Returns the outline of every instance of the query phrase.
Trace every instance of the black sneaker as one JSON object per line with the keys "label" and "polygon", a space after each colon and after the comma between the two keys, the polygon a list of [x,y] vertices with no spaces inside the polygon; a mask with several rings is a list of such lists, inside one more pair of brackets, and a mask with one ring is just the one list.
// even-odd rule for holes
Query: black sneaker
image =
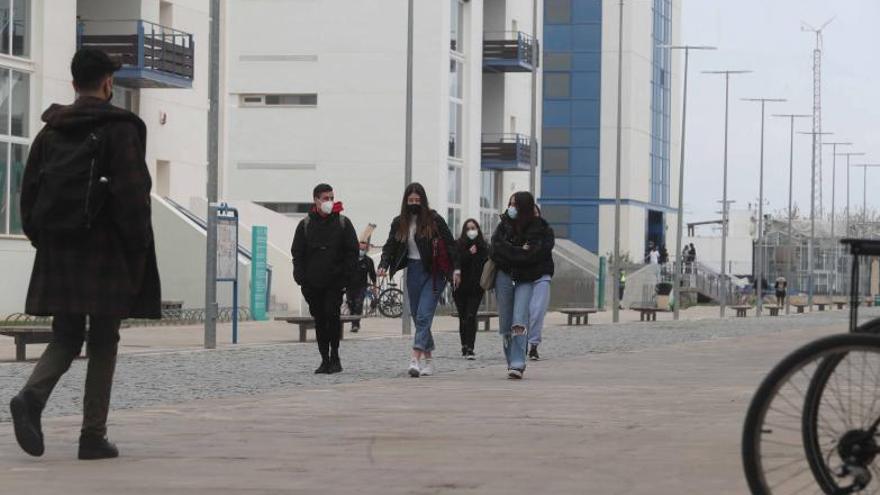
{"label": "black sneaker", "polygon": [[80,436],[78,458],[81,460],[93,460],[115,458],[119,456],[119,452],[116,446],[103,437]]}
{"label": "black sneaker", "polygon": [[534,344],[530,346],[530,350],[528,355],[530,360],[537,361],[541,358],[540,357],[538,351],[538,346]]}
{"label": "black sneaker", "polygon": [[44,454],[44,444],[40,418],[41,410],[27,399],[24,393],[20,393],[11,400],[10,405],[11,415],[13,420],[16,439],[21,448],[30,455],[38,457]]}
{"label": "black sneaker", "polygon": [[335,356],[331,358],[329,367],[327,373],[329,374],[333,374],[342,372],[343,370],[339,356]]}
{"label": "black sneaker", "polygon": [[475,360],[476,358],[475,354],[473,349],[468,349],[466,357],[467,360]]}
{"label": "black sneaker", "polygon": [[359,326],[354,326],[351,328],[351,332],[354,333],[358,333],[359,329]]}
{"label": "black sneaker", "polygon": [[467,357],[469,353],[469,348],[465,346],[464,345],[461,349],[461,353],[462,357],[468,358]]}
{"label": "black sneaker", "polygon": [[319,367],[315,370],[314,374],[329,374],[330,372],[330,368],[331,364],[329,360],[322,360],[322,361]]}

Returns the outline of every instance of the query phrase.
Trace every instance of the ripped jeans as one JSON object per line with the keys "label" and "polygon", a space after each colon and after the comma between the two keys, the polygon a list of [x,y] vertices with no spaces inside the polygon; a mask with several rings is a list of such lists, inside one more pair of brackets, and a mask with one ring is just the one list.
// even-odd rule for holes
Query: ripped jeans
{"label": "ripped jeans", "polygon": [[[504,351],[509,369],[515,369],[524,370],[526,366],[526,356],[528,341],[529,309],[534,283],[530,282],[514,282],[508,274],[498,269],[495,288],[499,314],[499,323]],[[522,331],[514,332],[512,327],[520,327]]]}

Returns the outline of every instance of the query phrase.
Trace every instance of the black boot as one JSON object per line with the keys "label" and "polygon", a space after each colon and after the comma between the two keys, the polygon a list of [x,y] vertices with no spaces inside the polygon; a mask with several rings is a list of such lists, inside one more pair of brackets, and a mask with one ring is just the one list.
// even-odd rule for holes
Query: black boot
{"label": "black boot", "polygon": [[538,351],[538,345],[534,344],[532,344],[530,348],[529,354],[529,358],[534,361],[536,361],[540,359],[540,357]]}
{"label": "black boot", "polygon": [[342,372],[343,370],[339,356],[337,352],[333,352],[331,356],[330,363],[330,367],[328,373],[333,374]]}
{"label": "black boot", "polygon": [[21,448],[30,455],[35,456],[41,456],[44,452],[44,443],[43,434],[41,430],[41,416],[42,408],[31,398],[27,392],[23,391],[11,399],[10,406],[16,439]]}
{"label": "black boot", "polygon": [[80,435],[78,458],[81,460],[93,460],[115,458],[119,456],[119,452],[116,446],[112,443],[108,441],[106,437],[97,437],[89,435]]}
{"label": "black boot", "polygon": [[314,374],[329,374],[330,372],[331,364],[330,360],[326,358],[322,358],[320,366],[315,370]]}

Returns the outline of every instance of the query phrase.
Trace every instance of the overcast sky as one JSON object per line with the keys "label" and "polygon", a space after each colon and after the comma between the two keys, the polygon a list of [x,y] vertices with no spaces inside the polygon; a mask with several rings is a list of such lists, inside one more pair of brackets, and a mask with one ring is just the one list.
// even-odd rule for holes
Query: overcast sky
{"label": "overcast sky", "polygon": [[[758,195],[760,128],[760,104],[739,101],[747,97],[787,98],[788,102],[767,104],[765,155],[765,199],[771,212],[787,208],[789,148],[789,120],[769,117],[774,113],[812,113],[812,53],[816,36],[801,31],[801,20],[817,26],[836,16],[824,32],[822,86],[823,130],[836,133],[824,139],[854,142],[850,150],[838,146],[838,152],[851,151],[867,152],[866,157],[852,157],[852,162],[880,162],[880,147],[876,132],[880,124],[880,58],[877,28],[880,23],[880,0],[683,0],[682,43],[715,45],[718,52],[692,52],[690,66],[684,208],[686,220],[715,219],[722,193],[724,76],[703,75],[701,70],[751,69],[755,73],[731,77],[729,160],[729,198],[736,201],[732,208],[745,208],[749,202],[756,203]],[[795,135],[794,201],[804,213],[809,213],[811,136]],[[827,211],[831,208],[832,147],[827,146],[823,158],[824,205]],[[880,168],[868,171],[868,207],[880,207]],[[845,157],[838,157],[837,178],[837,211],[842,213],[845,197]],[[852,175],[851,209],[862,208],[862,181],[860,169]],[[796,120],[796,130],[811,131],[811,118]]]}

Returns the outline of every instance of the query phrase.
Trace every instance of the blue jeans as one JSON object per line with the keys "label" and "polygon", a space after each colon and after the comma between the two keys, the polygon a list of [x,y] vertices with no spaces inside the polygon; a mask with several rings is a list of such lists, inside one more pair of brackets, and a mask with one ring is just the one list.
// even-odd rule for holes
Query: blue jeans
{"label": "blue jeans", "polygon": [[415,327],[413,350],[431,353],[435,347],[431,329],[431,325],[440,296],[445,287],[446,281],[443,276],[438,276],[437,280],[432,281],[432,274],[425,269],[421,260],[409,260],[407,267],[407,291],[411,313]]}
{"label": "blue jeans", "polygon": [[544,319],[549,305],[551,277],[549,275],[545,275],[533,283],[533,291],[530,303],[529,314],[529,344],[537,345],[541,343],[542,339],[542,331],[544,324]]}
{"label": "blue jeans", "polygon": [[[499,313],[499,324],[505,356],[508,364],[508,368],[524,370],[526,366],[525,362],[528,342],[529,312],[529,306],[531,301],[534,283],[530,282],[514,282],[508,274],[498,269],[496,276],[496,296]],[[526,330],[519,334],[513,332],[513,327],[521,327]]]}

